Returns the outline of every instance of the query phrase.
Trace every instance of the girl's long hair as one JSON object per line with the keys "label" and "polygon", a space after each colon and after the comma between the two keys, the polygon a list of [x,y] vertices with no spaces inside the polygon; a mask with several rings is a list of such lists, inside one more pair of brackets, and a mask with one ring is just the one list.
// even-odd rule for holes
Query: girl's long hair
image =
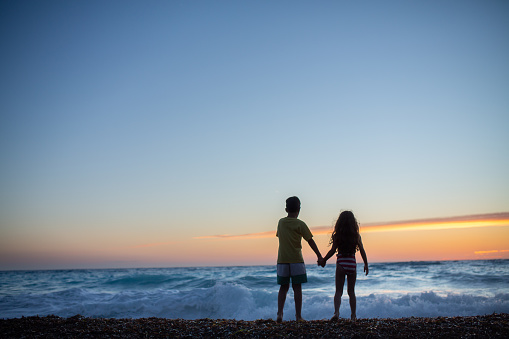
{"label": "girl's long hair", "polygon": [[329,244],[336,245],[338,249],[338,253],[346,255],[350,255],[354,254],[358,249],[359,236],[360,236],[358,223],[354,215],[350,210],[341,212],[337,221],[336,222]]}

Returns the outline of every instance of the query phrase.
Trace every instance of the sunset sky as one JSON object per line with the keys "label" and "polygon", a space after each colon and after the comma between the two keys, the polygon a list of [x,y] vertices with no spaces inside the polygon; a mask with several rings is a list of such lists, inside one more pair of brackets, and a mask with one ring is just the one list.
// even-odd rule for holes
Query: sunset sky
{"label": "sunset sky", "polygon": [[[391,261],[509,258],[509,2],[505,1],[125,1],[88,1],[1,1],[0,8],[0,269],[86,268],[274,264],[277,256],[276,224],[284,214],[284,199],[295,194],[302,200],[301,219],[308,224],[322,253],[327,251],[328,238],[340,210],[352,210],[358,218],[370,262]],[[312,264],[315,260],[309,247],[303,243],[306,262]]]}

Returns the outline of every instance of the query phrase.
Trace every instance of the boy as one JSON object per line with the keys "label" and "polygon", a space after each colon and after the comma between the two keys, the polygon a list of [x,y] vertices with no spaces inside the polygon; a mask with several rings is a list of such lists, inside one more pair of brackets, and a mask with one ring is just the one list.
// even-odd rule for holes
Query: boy
{"label": "boy", "polygon": [[294,293],[296,316],[296,321],[303,321],[301,314],[302,304],[302,289],[301,284],[307,282],[307,278],[306,271],[301,249],[301,238],[304,238],[321,261],[322,257],[312,237],[314,237],[305,223],[298,218],[300,210],[300,200],[294,196],[286,200],[286,210],[288,216],[279,220],[276,236],[279,238],[279,242],[277,266],[277,282],[281,285],[278,296],[278,304],[277,323],[282,322],[283,316],[283,311],[287,293],[289,289],[290,279],[292,282],[292,286]]}

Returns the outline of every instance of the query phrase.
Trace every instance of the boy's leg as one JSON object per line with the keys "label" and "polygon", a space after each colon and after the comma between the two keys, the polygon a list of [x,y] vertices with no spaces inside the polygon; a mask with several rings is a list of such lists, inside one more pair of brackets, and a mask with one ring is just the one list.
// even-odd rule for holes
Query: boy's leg
{"label": "boy's leg", "polygon": [[335,275],[336,290],[334,298],[334,315],[332,319],[330,320],[335,320],[339,319],[339,313],[343,291],[345,279],[345,272],[342,266],[338,264],[336,266],[336,277]]}
{"label": "boy's leg", "polygon": [[355,321],[356,319],[356,299],[355,292],[356,274],[351,274],[347,276],[347,291],[349,296],[349,300],[351,309],[351,320]]}
{"label": "boy's leg", "polygon": [[296,312],[296,320],[298,321],[303,320],[302,315],[301,317],[302,303],[302,284],[298,284],[292,283],[292,287],[294,292],[295,308]]}
{"label": "boy's leg", "polygon": [[282,322],[283,315],[283,311],[287,294],[290,285],[288,284],[281,284],[280,287],[278,297],[278,306],[277,319],[277,323]]}

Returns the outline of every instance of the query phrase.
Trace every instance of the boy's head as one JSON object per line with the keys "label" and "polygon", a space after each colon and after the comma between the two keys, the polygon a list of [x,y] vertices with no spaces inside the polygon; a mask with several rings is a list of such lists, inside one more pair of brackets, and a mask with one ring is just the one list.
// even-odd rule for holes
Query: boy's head
{"label": "boy's head", "polygon": [[300,208],[301,204],[299,198],[295,196],[292,196],[286,200],[286,212],[291,213],[295,213],[300,211]]}

